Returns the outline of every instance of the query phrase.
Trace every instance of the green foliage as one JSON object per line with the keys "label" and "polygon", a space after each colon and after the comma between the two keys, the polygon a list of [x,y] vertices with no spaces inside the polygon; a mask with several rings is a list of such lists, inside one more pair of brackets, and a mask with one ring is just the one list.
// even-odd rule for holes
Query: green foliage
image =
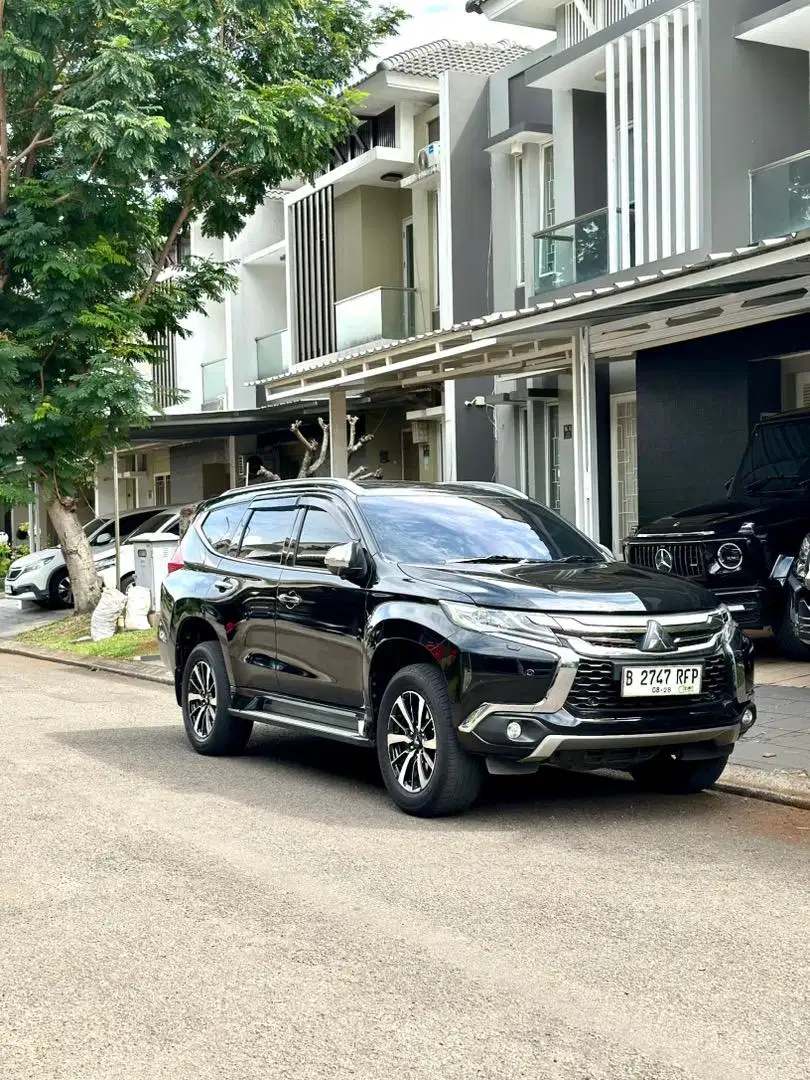
{"label": "green foliage", "polygon": [[150,407],[148,373],[157,355],[151,343],[160,332],[184,333],[183,321],[234,286],[228,267],[198,258],[188,258],[168,282],[162,279],[177,237],[196,220],[209,236],[235,235],[271,189],[294,176],[310,177],[322,167],[331,146],[352,128],[354,95],[345,89],[378,41],[395,27],[402,13],[357,0],[95,0],[0,0],[0,415],[0,499],[17,498],[33,480],[43,484],[47,493],[72,496],[113,446],[124,444],[132,427],[143,425]]}

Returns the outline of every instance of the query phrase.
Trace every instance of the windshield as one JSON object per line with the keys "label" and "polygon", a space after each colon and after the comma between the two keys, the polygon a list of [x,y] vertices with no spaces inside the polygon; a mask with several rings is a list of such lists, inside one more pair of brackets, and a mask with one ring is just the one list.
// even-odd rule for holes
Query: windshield
{"label": "windshield", "polygon": [[604,556],[588,539],[548,509],[535,502],[506,496],[468,496],[434,491],[416,494],[389,494],[360,496],[360,505],[382,554],[397,562],[433,565],[462,561],[529,561],[547,562],[562,560],[602,561]]}
{"label": "windshield", "polygon": [[152,533],[163,531],[166,525],[173,520],[177,516],[175,512],[171,511],[156,514],[149,518],[129,535],[126,542],[131,543],[141,536]]}
{"label": "windshield", "polygon": [[732,491],[733,496],[740,497],[758,492],[768,493],[791,492],[810,486],[810,416],[801,419],[792,418],[780,423],[769,423],[755,429],[735,479]]}
{"label": "windshield", "polygon": [[90,538],[103,527],[109,524],[109,519],[94,518],[83,527],[85,535]]}

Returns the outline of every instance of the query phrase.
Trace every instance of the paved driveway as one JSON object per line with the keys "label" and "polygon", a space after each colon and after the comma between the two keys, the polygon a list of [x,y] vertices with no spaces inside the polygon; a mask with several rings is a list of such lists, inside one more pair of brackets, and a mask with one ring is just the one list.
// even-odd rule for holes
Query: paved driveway
{"label": "paved driveway", "polygon": [[625,780],[553,774],[491,784],[481,805],[461,819],[425,823],[402,816],[386,800],[371,754],[262,729],[243,757],[211,761],[188,749],[170,689],[5,656],[0,659],[0,831],[0,1059],[4,1078],[80,1077],[84,1080],[356,1080],[807,1080],[810,949],[810,813],[713,793],[684,800],[641,795]]}
{"label": "paved driveway", "polygon": [[6,598],[0,594],[0,638],[11,638],[24,631],[45,624],[63,616],[66,612],[56,612],[40,608],[32,603],[26,603],[21,607],[18,601]]}

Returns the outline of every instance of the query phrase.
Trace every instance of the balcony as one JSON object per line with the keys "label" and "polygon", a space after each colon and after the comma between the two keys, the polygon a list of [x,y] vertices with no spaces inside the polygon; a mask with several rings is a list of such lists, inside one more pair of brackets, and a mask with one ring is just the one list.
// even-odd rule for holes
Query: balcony
{"label": "balcony", "polygon": [[271,334],[256,338],[257,378],[264,379],[281,374],[289,369],[291,360],[290,337],[288,329],[283,329]]}
{"label": "balcony", "polygon": [[751,172],[750,179],[751,242],[782,236],[810,228],[810,150],[801,154],[773,163]]}
{"label": "balcony", "polygon": [[202,411],[224,411],[227,397],[226,378],[226,359],[221,359],[201,365],[202,381]]}
{"label": "balcony", "polygon": [[605,208],[551,227],[534,234],[535,256],[535,295],[598,278],[608,274],[610,269],[608,215],[609,211]]}
{"label": "balcony", "polygon": [[562,33],[558,45],[558,52],[569,48],[620,21],[636,10],[638,11],[655,0],[635,0],[635,8],[629,8],[625,0],[570,0],[564,5]]}
{"label": "balcony", "polygon": [[360,123],[352,134],[343,142],[334,146],[330,154],[329,169],[335,169],[350,162],[377,147],[396,148],[396,111],[393,107]]}
{"label": "balcony", "polygon": [[413,289],[383,287],[371,289],[339,301],[335,305],[337,347],[340,351],[379,341],[395,341],[415,335],[415,316],[416,294]]}

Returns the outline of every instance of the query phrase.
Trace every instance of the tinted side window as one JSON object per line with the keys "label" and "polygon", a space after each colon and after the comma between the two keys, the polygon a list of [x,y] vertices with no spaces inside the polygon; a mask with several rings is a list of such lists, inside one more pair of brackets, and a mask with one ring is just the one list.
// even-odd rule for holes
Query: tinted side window
{"label": "tinted side window", "polygon": [[293,526],[298,512],[296,507],[267,507],[256,509],[251,513],[241,545],[239,557],[265,563],[280,563],[286,544],[292,533]]}
{"label": "tinted side window", "polygon": [[236,531],[244,514],[244,503],[239,503],[219,507],[211,511],[205,518],[201,526],[201,530],[212,548],[221,554],[226,554],[236,538]]}
{"label": "tinted side window", "polygon": [[311,507],[306,510],[306,515],[297,546],[295,561],[296,566],[312,568],[325,568],[325,554],[333,547],[347,543],[353,539],[342,524],[327,509],[319,507]]}
{"label": "tinted side window", "polygon": [[[122,536],[130,536],[133,532],[147,521],[154,516],[155,508],[145,511],[141,514],[130,514],[125,517],[120,519],[120,532]],[[111,526],[114,530],[114,524],[112,521]]]}

